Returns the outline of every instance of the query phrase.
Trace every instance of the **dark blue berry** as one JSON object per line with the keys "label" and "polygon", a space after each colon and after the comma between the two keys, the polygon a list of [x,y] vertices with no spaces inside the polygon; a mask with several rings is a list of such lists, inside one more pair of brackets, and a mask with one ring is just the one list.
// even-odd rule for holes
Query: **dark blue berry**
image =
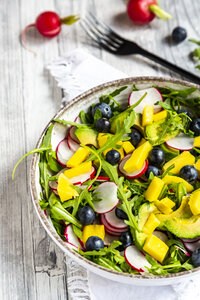
{"label": "dark blue berry", "polygon": [[198,173],[195,167],[191,165],[187,165],[183,167],[182,167],[179,173],[179,176],[188,182],[192,182],[196,180],[198,177]]}
{"label": "dark blue berry", "polygon": [[104,103],[98,103],[94,105],[91,110],[92,116],[94,118],[95,113],[98,108],[101,111],[102,115],[102,117],[109,119],[112,115],[112,111],[110,106],[108,104]]}
{"label": "dark blue berry", "polygon": [[192,264],[196,267],[199,267],[200,265],[200,248],[197,248],[192,254],[192,258],[191,256],[192,260]]}
{"label": "dark blue berry", "polygon": [[158,176],[161,175],[161,171],[155,166],[149,165],[145,173],[145,175],[148,179],[150,175],[150,173],[153,173],[154,176]]}
{"label": "dark blue berry", "polygon": [[192,121],[190,126],[190,130],[193,131],[195,136],[200,136],[200,118],[196,118],[198,119],[195,119]]}
{"label": "dark blue berry", "polygon": [[116,208],[115,211],[116,218],[117,217],[122,220],[128,220],[128,217],[126,213],[122,210],[118,208]]}
{"label": "dark blue berry", "polygon": [[149,158],[148,156],[149,162],[150,164],[158,167],[162,166],[162,165],[165,161],[165,154],[163,150],[162,149],[158,149],[154,148],[156,149],[152,149],[149,154]]}
{"label": "dark blue berry", "polygon": [[85,245],[86,251],[91,251],[95,250],[97,251],[104,248],[104,243],[102,239],[96,236],[90,236],[87,240]]}
{"label": "dark blue berry", "polygon": [[106,153],[106,161],[110,163],[111,165],[115,165],[116,164],[120,161],[121,157],[120,153],[116,150],[114,149],[111,150]]}
{"label": "dark blue berry", "polygon": [[125,232],[121,233],[120,238],[119,236],[119,241],[121,242],[124,249],[132,244],[133,244],[133,240],[130,232],[126,231],[128,232]]}
{"label": "dark blue berry", "polygon": [[95,126],[97,131],[105,133],[110,131],[110,125],[111,127],[109,120],[108,120],[104,118],[101,118],[97,120]]}
{"label": "dark blue berry", "polygon": [[140,142],[142,138],[142,135],[140,131],[134,128],[133,130],[132,128],[130,135],[129,133],[130,139],[130,141],[135,148]]}
{"label": "dark blue berry", "polygon": [[95,214],[93,210],[90,206],[86,206],[81,208],[78,210],[77,216],[81,223],[81,224],[86,225],[92,224],[94,222],[95,218]]}
{"label": "dark blue berry", "polygon": [[187,33],[186,29],[185,29],[182,27],[179,26],[175,28],[174,29],[172,33],[172,39],[175,43],[179,43],[186,39],[187,35]]}

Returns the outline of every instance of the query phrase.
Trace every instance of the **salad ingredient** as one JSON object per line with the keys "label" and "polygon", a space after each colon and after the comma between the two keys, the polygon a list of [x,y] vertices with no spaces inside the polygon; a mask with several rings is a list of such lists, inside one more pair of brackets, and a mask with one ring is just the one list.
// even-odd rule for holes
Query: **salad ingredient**
{"label": "salad ingredient", "polygon": [[167,116],[167,111],[165,110],[163,110],[159,112],[154,114],[153,116],[153,120],[154,122],[162,120],[166,118]]}
{"label": "salad ingredient", "polygon": [[158,177],[154,177],[151,182],[144,194],[146,200],[148,200],[150,202],[156,201],[158,199],[161,192],[164,186],[164,182]]}
{"label": "salad ingredient", "polygon": [[175,202],[174,202],[170,199],[167,197],[166,197],[162,199],[157,201],[156,202],[155,204],[158,209],[164,214],[170,214],[174,211],[171,209],[175,206]]}
{"label": "salad ingredient", "polygon": [[158,261],[162,263],[167,254],[169,247],[161,240],[156,236],[152,234],[153,235],[148,235],[148,236],[145,241],[143,248],[144,251],[146,252]]}
{"label": "salad ingredient", "polygon": [[101,222],[105,227],[106,232],[112,235],[116,236],[120,236],[121,233],[128,230],[126,229],[128,228],[122,229],[117,229],[109,225],[106,220],[104,214],[101,214],[100,219],[101,217]]}
{"label": "salad ingredient", "polygon": [[133,244],[133,241],[131,233],[128,231],[121,233],[120,238],[119,236],[119,241],[121,242],[124,249],[125,249],[129,246]]}
{"label": "salad ingredient", "polygon": [[195,242],[190,243],[192,242],[187,243],[189,242],[183,242],[183,243],[185,247],[188,251],[193,252],[198,248],[200,247],[200,241],[199,240]]}
{"label": "salad ingredient", "polygon": [[196,148],[200,147],[200,136],[198,136],[194,138],[193,148],[194,147],[198,147]]}
{"label": "salad ingredient", "polygon": [[166,161],[168,161],[172,159],[180,154],[180,151],[177,149],[172,148],[167,146],[166,142],[165,144],[160,145],[160,147],[164,152],[165,153],[165,157]]}
{"label": "salad ingredient", "polygon": [[103,183],[102,183],[97,187],[93,193],[99,200],[100,201],[95,201],[93,204],[96,212],[101,214],[104,213],[111,211],[114,207],[115,208],[119,201],[117,195],[117,186],[115,183],[111,182],[105,182]]}
{"label": "salad ingredient", "polygon": [[134,147],[138,146],[138,145],[142,139],[142,135],[140,131],[134,128],[133,130],[132,128],[130,135],[129,133],[130,139],[130,141]]}
{"label": "salad ingredient", "polygon": [[60,198],[62,202],[73,198],[79,196],[78,192],[74,189],[72,184],[69,180],[64,174],[60,174],[58,178],[58,184],[57,191]]}
{"label": "salad ingredient", "polygon": [[184,179],[177,176],[165,175],[167,176],[163,177],[162,181],[166,184],[168,185],[174,183],[183,183],[188,193],[193,191],[193,189],[194,189],[192,185],[186,181]]}
{"label": "salad ingredient", "polygon": [[182,133],[178,135],[177,136],[172,138],[167,141],[166,140],[166,145],[171,148],[183,151],[188,151],[192,149],[193,147],[194,138],[188,136],[183,133]]}
{"label": "salad ingredient", "polygon": [[106,153],[106,161],[110,163],[111,165],[115,165],[121,160],[121,156],[119,152],[120,151],[118,151],[114,149],[111,150]]}
{"label": "salad ingredient", "polygon": [[144,25],[150,23],[156,16],[164,20],[171,19],[171,15],[170,15],[160,8],[156,0],[129,0],[127,7],[127,13],[131,20],[135,23],[140,25]]}
{"label": "salad ingredient", "polygon": [[140,170],[144,164],[144,163],[148,156],[150,151],[152,150],[152,148],[151,144],[147,141],[145,143],[140,146],[135,150],[131,156],[126,162],[124,166],[124,170],[128,173],[131,173]]}
{"label": "salad ingredient", "polygon": [[130,111],[128,110],[126,110],[122,112],[115,116],[114,116],[110,119],[111,125],[111,132],[114,133],[116,132],[117,126],[119,122],[120,127],[121,126],[123,126],[124,120],[130,115]]}
{"label": "salad ingredient", "polygon": [[86,225],[85,227],[84,225],[82,236],[82,241],[84,245],[85,245],[89,237],[96,236],[102,239],[103,240],[104,240],[105,234],[105,230],[104,225]]}
{"label": "salad ingredient", "polygon": [[85,207],[81,207],[78,211],[77,214],[78,218],[80,221],[82,225],[89,225],[93,223],[95,219],[95,214],[93,209],[89,206],[83,206]]}
{"label": "salad ingredient", "polygon": [[161,231],[155,230],[153,233],[153,235],[157,236],[157,237],[165,243],[167,243],[168,239],[169,240],[167,235],[163,232]]}
{"label": "salad ingredient", "polygon": [[89,161],[87,162],[82,163],[78,166],[74,167],[70,169],[65,170],[64,173],[65,176],[70,179],[71,178],[84,174],[90,172],[92,168],[92,164],[91,161]]}
{"label": "salad ingredient", "polygon": [[160,222],[156,217],[154,213],[151,213],[148,218],[142,230],[146,233],[149,234],[153,233],[155,229],[159,226]]}
{"label": "salad ingredient", "polygon": [[200,118],[196,118],[198,119],[194,119],[191,123],[190,128],[190,130],[194,132],[194,136],[200,136]]}
{"label": "salad ingredient", "polygon": [[63,139],[58,145],[56,149],[56,154],[57,160],[61,165],[65,167],[67,162],[74,153],[74,151],[69,148],[67,143],[67,139]]}
{"label": "salad ingredient", "polygon": [[152,149],[149,154],[148,159],[151,165],[158,166],[156,167],[161,167],[165,161],[165,154],[163,150],[159,148],[154,148],[156,149]]}
{"label": "salad ingredient", "polygon": [[130,141],[124,141],[122,144],[122,146],[126,154],[128,154],[132,153],[135,149],[135,148]]}
{"label": "salad ingredient", "polygon": [[187,36],[187,32],[185,28],[178,26],[174,28],[172,32],[172,38],[173,42],[177,43],[177,44],[185,40]]}
{"label": "salad ingredient", "polygon": [[171,170],[172,173],[174,174],[178,174],[180,172],[181,168],[185,166],[186,164],[193,165],[195,162],[195,158],[190,152],[186,151],[184,151],[178,156],[174,158],[169,161],[163,166],[163,170],[166,171],[170,166],[174,165],[174,166]]}
{"label": "salad ingredient", "polygon": [[110,131],[110,127],[111,127],[109,120],[105,118],[101,118],[97,120],[95,126],[95,127],[98,132],[102,132],[105,133]]}
{"label": "salad ingredient", "polygon": [[188,182],[194,182],[198,177],[198,173],[195,167],[191,165],[187,165],[183,167],[182,167],[179,173],[179,176],[184,179]]}
{"label": "salad ingredient", "polygon": [[134,91],[132,91],[129,97],[128,104],[131,106],[137,103],[142,96],[146,93],[146,95],[139,105],[138,105],[134,108],[135,112],[140,113],[142,114],[144,109],[146,105],[150,105],[154,107],[154,113],[156,113],[161,110],[161,106],[154,103],[160,102],[164,101],[163,100],[161,93],[155,88],[147,88],[149,89]]}
{"label": "salad ingredient", "polygon": [[68,168],[72,168],[77,166],[81,164],[84,160],[85,161],[88,156],[90,152],[87,148],[79,147],[78,149],[73,155],[67,162],[67,164],[66,164]]}
{"label": "salad ingredient", "polygon": [[149,270],[147,269],[152,267],[151,266],[149,262],[147,260],[144,254],[138,250],[136,246],[132,245],[125,249],[124,256],[128,264],[134,269],[139,272],[143,272]]}
{"label": "salad ingredient", "polygon": [[190,196],[189,202],[188,203],[191,210],[193,214],[193,215],[197,215],[200,214],[200,190],[197,190],[193,192]]}
{"label": "salad ingredient", "polygon": [[198,173],[198,177],[200,177],[200,159],[198,159],[194,166],[195,166],[196,169]]}
{"label": "salad ingredient", "polygon": [[77,128],[75,126],[71,126],[69,130],[69,135],[71,139],[75,142],[79,144],[80,142],[75,134],[75,132]]}
{"label": "salad ingredient", "polygon": [[102,103],[98,103],[93,106],[92,105],[91,112],[93,119],[94,117],[96,112],[98,109],[101,113],[101,117],[109,119],[110,117],[111,119],[112,113],[111,107],[107,104],[103,102]]}
{"label": "salad ingredient", "polygon": [[86,126],[83,126],[76,129],[75,134],[79,140],[81,144],[86,145],[92,145],[96,147],[97,147],[97,132],[93,129],[90,128]]}
{"label": "salad ingredient", "polygon": [[116,216],[115,209],[113,209],[113,210],[109,212],[104,214],[104,217],[109,226],[114,228],[115,229],[127,229],[127,225],[124,222],[124,221],[120,219]]}
{"label": "salad ingredient", "polygon": [[142,121],[142,125],[143,127],[147,125],[152,123],[153,121],[154,107],[151,105],[145,105],[144,110],[143,108]]}
{"label": "salad ingredient", "polygon": [[104,243],[102,239],[96,236],[92,236],[87,239],[89,240],[87,240],[85,245],[86,251],[94,251],[92,250],[98,251],[99,249],[103,249],[104,247]]}
{"label": "salad ingredient", "polygon": [[70,224],[66,226],[65,230],[64,235],[67,241],[67,242],[76,247],[82,249],[81,243],[79,241],[75,233],[74,234],[73,226]]}
{"label": "salad ingredient", "polygon": [[115,211],[116,217],[122,220],[128,220],[128,216],[127,215],[123,210],[118,208],[117,206],[115,209]]}
{"label": "salad ingredient", "polygon": [[71,138],[69,134],[68,133],[67,139],[67,143],[70,150],[75,152],[79,149],[80,145],[80,144],[76,142],[72,139]]}
{"label": "salad ingredient", "polygon": [[192,257],[192,263],[193,263],[195,267],[199,267],[200,265],[200,248],[198,248],[193,252]]}
{"label": "salad ingredient", "polygon": [[[200,59],[200,47],[196,48],[195,48],[192,53],[192,55],[194,59],[197,63],[199,63]],[[200,41],[193,39],[189,39],[190,42],[194,43],[199,46],[200,46]],[[196,66],[197,69],[200,69],[200,64],[198,64]]]}
{"label": "salad ingredient", "polygon": [[160,176],[161,174],[161,170],[156,167],[157,166],[148,165],[148,167],[145,173],[145,175],[147,178],[148,179],[151,173],[155,176]]}
{"label": "salad ingredient", "polygon": [[119,170],[126,178],[131,179],[137,178],[143,175],[147,169],[148,165],[148,161],[146,159],[141,168],[141,169],[129,173],[124,170],[124,167],[127,161],[131,158],[131,154],[128,154],[128,155],[124,157],[119,165]]}

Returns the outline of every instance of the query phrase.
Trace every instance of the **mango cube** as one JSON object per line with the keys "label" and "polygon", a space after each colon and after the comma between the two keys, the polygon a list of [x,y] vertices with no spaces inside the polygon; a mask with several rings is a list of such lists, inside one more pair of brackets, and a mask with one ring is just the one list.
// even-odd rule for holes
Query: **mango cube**
{"label": "mango cube", "polygon": [[170,166],[174,164],[175,165],[174,168],[169,171],[173,173],[174,174],[178,174],[182,167],[186,165],[193,165],[195,162],[195,157],[188,151],[184,151],[178,156],[172,159],[166,163],[163,167],[163,171],[166,171]]}
{"label": "mango cube", "polygon": [[193,214],[194,215],[199,215],[200,213],[200,190],[197,190],[191,194],[190,197],[189,201],[188,203]]}
{"label": "mango cube", "polygon": [[145,126],[151,124],[153,121],[153,114],[154,110],[153,105],[145,105],[144,110],[143,108],[142,121],[142,126]]}
{"label": "mango cube", "polygon": [[194,140],[193,147],[197,147],[200,148],[200,136],[198,136],[194,138]]}
{"label": "mango cube", "polygon": [[92,164],[90,160],[89,162],[85,162],[73,168],[69,169],[67,169],[64,173],[64,175],[68,178],[72,178],[79,175],[89,172],[91,170]]}
{"label": "mango cube", "polygon": [[176,176],[166,175],[162,180],[164,183],[168,185],[168,184],[175,183],[183,183],[186,188],[186,189],[188,193],[193,191],[193,189],[194,189],[192,185],[187,182],[187,181],[180,177]]}
{"label": "mango cube", "polygon": [[169,214],[173,212],[172,208],[176,205],[175,204],[172,200],[167,197],[164,198],[159,201],[155,201],[157,202],[155,203],[157,207],[161,212],[165,214]]}
{"label": "mango cube", "polygon": [[147,158],[149,153],[152,149],[153,148],[151,144],[147,141],[145,143],[140,146],[135,150],[134,151],[130,158],[130,159],[127,160],[124,166],[124,170],[128,173],[135,172],[133,171],[139,170],[141,169],[144,163]]}
{"label": "mango cube", "polygon": [[150,202],[156,201],[158,198],[163,188],[164,184],[164,183],[160,178],[156,177],[154,177],[151,182],[144,194],[145,198]]}
{"label": "mango cube", "polygon": [[103,240],[104,240],[105,234],[105,230],[104,225],[86,225],[86,227],[85,225],[83,229],[82,240],[83,244],[85,245],[85,244],[87,240],[90,236],[95,236],[99,237]]}
{"label": "mango cube", "polygon": [[73,188],[73,186],[66,176],[64,174],[60,174],[58,178],[58,184],[57,191],[61,201],[63,202],[73,198],[79,196],[78,192]]}
{"label": "mango cube", "polygon": [[138,147],[142,145],[146,142],[146,139],[142,138],[140,142],[137,147]]}
{"label": "mango cube", "polygon": [[148,218],[145,224],[142,229],[142,231],[143,231],[148,234],[154,233],[152,232],[157,228],[160,223],[160,222],[156,217],[154,213],[151,213]]}
{"label": "mango cube", "polygon": [[112,137],[113,135],[114,134],[106,133],[99,133],[97,139],[99,147],[100,148],[105,144],[108,138],[108,137]]}
{"label": "mango cube", "polygon": [[169,248],[164,242],[154,235],[149,235],[147,238],[143,247],[143,250],[146,252],[155,259],[161,263],[162,263],[169,249]]}
{"label": "mango cube", "polygon": [[198,173],[199,178],[200,176],[200,159],[198,159],[194,166],[196,169]]}
{"label": "mango cube", "polygon": [[135,148],[131,143],[130,141],[125,141],[121,143],[123,144],[122,145],[124,150],[126,154],[128,154],[134,151],[135,149]]}
{"label": "mango cube", "polygon": [[75,167],[79,165],[84,161],[85,161],[88,156],[90,152],[87,148],[79,147],[78,149],[72,156],[68,161],[67,163],[67,167],[70,168]]}
{"label": "mango cube", "polygon": [[162,111],[157,113],[153,115],[153,121],[159,121],[165,119],[167,116],[167,111],[166,110],[162,110]]}

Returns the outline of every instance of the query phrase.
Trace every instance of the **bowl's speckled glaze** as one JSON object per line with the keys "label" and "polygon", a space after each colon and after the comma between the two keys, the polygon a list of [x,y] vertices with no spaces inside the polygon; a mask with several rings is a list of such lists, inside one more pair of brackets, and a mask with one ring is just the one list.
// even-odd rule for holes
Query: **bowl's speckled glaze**
{"label": "bowl's speckled glaze", "polygon": [[[36,211],[41,222],[46,231],[58,246],[62,250],[76,261],[89,270],[104,277],[124,283],[143,285],[166,285],[178,282],[192,277],[200,273],[200,267],[192,270],[169,275],[155,276],[151,275],[147,276],[136,275],[116,272],[97,265],[81,256],[70,248],[57,234],[48,219],[40,208],[39,201],[40,196],[39,171],[38,164],[39,158],[39,154],[35,154],[32,160],[30,174],[30,185],[32,198]],[[73,121],[80,111],[88,108],[93,103],[98,101],[98,97],[103,94],[107,94],[115,88],[126,85],[129,87],[118,96],[117,100],[126,103],[132,86],[134,83],[140,89],[141,89],[153,86],[151,85],[166,86],[177,89],[181,89],[191,87],[196,87],[197,89],[194,95],[196,96],[200,96],[200,86],[195,85],[185,81],[180,80],[155,77],[138,77],[134,78],[129,78],[117,80],[95,87],[75,98],[55,115],[47,125],[40,137],[36,147],[40,147],[44,134],[54,118],[60,118]],[[54,144],[62,139],[57,134],[56,130],[53,133]]]}

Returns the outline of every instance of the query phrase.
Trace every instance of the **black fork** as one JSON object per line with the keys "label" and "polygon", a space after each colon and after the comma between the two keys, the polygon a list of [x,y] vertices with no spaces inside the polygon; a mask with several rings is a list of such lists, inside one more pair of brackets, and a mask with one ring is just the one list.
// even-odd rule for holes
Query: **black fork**
{"label": "black fork", "polygon": [[125,39],[113,31],[112,29],[102,22],[99,21],[95,16],[90,13],[86,18],[82,20],[81,24],[86,33],[92,38],[94,42],[104,49],[113,54],[120,55],[140,54],[141,55],[177,73],[191,81],[195,83],[200,84],[200,77],[196,76],[197,75],[191,73],[186,70],[181,68],[162,58],[149,52],[138,45],[134,42]]}

